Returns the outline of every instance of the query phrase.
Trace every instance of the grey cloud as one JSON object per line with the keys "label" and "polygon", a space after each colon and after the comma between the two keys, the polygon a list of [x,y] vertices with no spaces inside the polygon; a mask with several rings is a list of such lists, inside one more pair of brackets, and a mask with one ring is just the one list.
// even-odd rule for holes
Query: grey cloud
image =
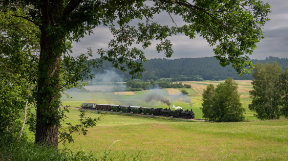
{"label": "grey cloud", "polygon": [[264,30],[264,34],[265,38],[258,44],[258,46],[253,55],[252,58],[263,59],[268,56],[286,57],[287,59],[288,55],[288,9],[287,11],[288,1],[286,0],[264,0],[264,2],[268,2],[270,4],[271,8],[271,13],[270,18],[271,20],[265,25]]}
{"label": "grey cloud", "polygon": [[[113,36],[110,31],[107,27],[98,27],[94,29],[92,34],[91,35],[87,35],[78,42],[73,42],[72,47],[73,45],[72,52],[73,50],[73,55],[78,55],[87,51],[87,48],[91,48],[93,52],[100,48],[107,48],[108,46],[109,41],[113,38]],[[97,55],[94,56],[97,57]]]}
{"label": "grey cloud", "polygon": [[[271,6],[272,12],[270,16],[271,20],[265,25],[264,30],[264,34],[265,38],[258,44],[251,58],[263,59],[268,56],[288,57],[288,9],[287,11],[288,1],[286,0],[263,0],[264,2],[268,2]],[[199,57],[213,56],[213,50],[204,39],[198,37],[192,40],[182,35],[178,35],[171,38],[173,45],[174,53],[172,59],[178,58]],[[86,48],[92,48],[94,51],[100,48],[107,48],[109,40],[112,38],[112,34],[110,33],[109,28],[99,27],[94,30],[94,34],[85,37],[78,43],[73,43],[73,55],[77,55],[82,52],[86,52]],[[152,20],[160,23],[164,25],[174,25],[170,17],[167,13],[162,13],[155,16],[156,17]],[[165,56],[162,54],[158,54],[155,49],[155,44],[154,47],[149,48],[145,50],[147,58],[162,58]],[[173,18],[177,25],[182,25],[182,22],[178,16],[172,15]]]}

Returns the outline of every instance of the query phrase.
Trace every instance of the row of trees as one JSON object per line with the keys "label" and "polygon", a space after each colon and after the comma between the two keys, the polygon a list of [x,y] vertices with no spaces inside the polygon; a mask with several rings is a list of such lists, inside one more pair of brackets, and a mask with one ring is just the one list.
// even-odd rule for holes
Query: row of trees
{"label": "row of trees", "polygon": [[[268,64],[263,64],[259,63],[255,65],[254,70],[253,76],[254,78],[252,82],[253,88],[250,93],[252,99],[252,103],[249,105],[249,109],[256,112],[256,117],[260,119],[278,119],[282,115],[288,118],[288,67],[283,71],[281,67],[275,62]],[[244,108],[241,107],[240,98],[237,89],[237,84],[231,79],[227,79],[224,83],[220,83],[216,88],[211,84],[207,86],[203,93],[203,100],[202,107],[203,117],[209,120],[214,121],[242,121],[244,118]]]}
{"label": "row of trees", "polygon": [[[169,60],[167,59],[150,59],[143,63],[144,68],[145,70],[142,74],[140,79],[145,81],[154,80],[159,80],[164,78],[173,81],[191,81],[214,80],[224,80],[227,78],[232,78],[235,80],[252,80],[253,78],[252,73],[240,76],[231,65],[224,67],[219,66],[219,62],[216,58],[212,57],[205,57],[203,58],[185,58]],[[114,70],[120,75],[122,75],[126,82],[130,77],[128,72],[123,72],[120,70],[114,69],[111,63],[107,61],[103,61],[103,68],[95,68],[91,70],[96,74],[99,73],[103,73],[107,70]],[[283,68],[288,67],[288,58],[268,57],[263,60],[252,60],[253,64],[260,63],[264,64],[267,63],[271,63],[275,61]]]}
{"label": "row of trees", "polygon": [[169,81],[151,81],[133,80],[129,80],[131,81],[127,81],[126,86],[127,84],[128,90],[136,91],[141,90],[143,90],[157,88],[191,88],[191,85],[184,84],[184,85],[181,83],[177,83]]}
{"label": "row of trees", "polygon": [[278,119],[282,115],[288,118],[288,68],[283,71],[281,67],[275,62],[270,64],[256,64],[254,70],[253,76],[254,78],[252,84],[254,89],[250,93],[253,102],[249,105],[249,109],[256,112],[256,116],[260,119]]}

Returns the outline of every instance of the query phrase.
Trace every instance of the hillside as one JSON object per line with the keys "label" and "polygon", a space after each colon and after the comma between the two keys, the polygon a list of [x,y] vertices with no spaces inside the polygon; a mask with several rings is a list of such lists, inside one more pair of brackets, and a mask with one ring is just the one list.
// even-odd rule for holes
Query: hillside
{"label": "hillside", "polygon": [[[224,67],[221,66],[216,58],[212,57],[205,57],[203,58],[186,58],[170,60],[166,59],[153,59],[147,60],[144,64],[145,71],[142,73],[142,77],[139,79],[146,80],[156,80],[166,78],[164,79],[169,79],[173,81],[202,80],[223,80],[227,78],[232,78],[236,80],[252,80],[252,74],[245,75],[241,76],[233,69],[231,65]],[[267,63],[276,61],[281,66],[284,68],[288,67],[288,58],[269,57],[264,60],[251,60],[254,64],[258,62],[263,63]],[[102,73],[106,70],[115,70],[118,74],[122,75],[126,79],[131,78],[127,72],[123,72],[119,70],[113,69],[112,64],[104,60],[103,67],[98,69],[93,70],[94,73]]]}

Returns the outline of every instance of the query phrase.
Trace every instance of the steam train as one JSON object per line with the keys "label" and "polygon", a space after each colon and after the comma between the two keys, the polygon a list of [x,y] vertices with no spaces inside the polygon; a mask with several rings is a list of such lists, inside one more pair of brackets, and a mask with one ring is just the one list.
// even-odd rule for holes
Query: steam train
{"label": "steam train", "polygon": [[176,110],[157,108],[153,108],[137,106],[127,106],[119,105],[103,104],[87,103],[83,103],[81,107],[81,108],[86,109],[90,109],[104,111],[118,112],[136,114],[148,115],[159,116],[170,117],[188,119],[194,119],[194,112],[191,110]]}

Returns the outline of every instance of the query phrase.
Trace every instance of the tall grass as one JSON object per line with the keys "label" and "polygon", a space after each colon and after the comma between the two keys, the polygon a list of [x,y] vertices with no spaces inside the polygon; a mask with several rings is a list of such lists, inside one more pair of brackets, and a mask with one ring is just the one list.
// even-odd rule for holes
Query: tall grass
{"label": "tall grass", "polygon": [[52,147],[48,147],[37,145],[33,143],[24,142],[18,143],[19,142],[14,142],[2,147],[1,145],[0,150],[0,160],[6,161],[104,161],[119,160],[123,161],[134,160],[141,160],[139,153],[135,154],[117,153],[113,154],[115,153],[113,151],[109,150],[104,151],[101,155],[95,156],[92,152],[88,152],[83,150],[77,151],[72,151],[66,148],[63,148],[59,150]]}

